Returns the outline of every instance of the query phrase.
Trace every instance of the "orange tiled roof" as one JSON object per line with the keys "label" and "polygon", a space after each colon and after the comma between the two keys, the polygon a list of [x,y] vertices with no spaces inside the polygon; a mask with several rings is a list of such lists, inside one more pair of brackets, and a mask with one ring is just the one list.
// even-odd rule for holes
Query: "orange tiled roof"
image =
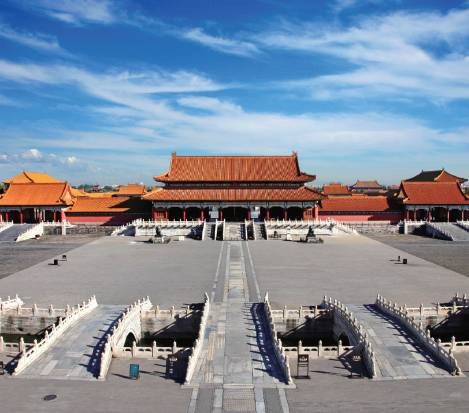
{"label": "orange tiled roof", "polygon": [[71,187],[70,189],[71,191],[72,196],[75,198],[87,196],[87,193],[79,189]]}
{"label": "orange tiled roof", "polygon": [[60,183],[12,183],[0,201],[0,206],[38,206],[71,205],[73,202],[73,198],[70,189],[70,185],[65,182]]}
{"label": "orange tiled roof", "polygon": [[339,183],[335,184],[328,184],[323,186],[323,194],[326,195],[351,195],[351,193],[348,187]]}
{"label": "orange tiled roof", "polygon": [[143,197],[143,199],[153,201],[243,201],[309,201],[318,200],[322,198],[320,194],[306,187],[298,188],[239,188],[195,189],[197,188],[184,189],[157,188]]}
{"label": "orange tiled roof", "polygon": [[117,192],[84,192],[86,196],[86,197],[93,198],[107,198],[113,196],[117,194]]}
{"label": "orange tiled roof", "polygon": [[389,199],[384,196],[364,196],[362,197],[336,197],[324,199],[321,202],[321,210],[326,211],[367,212],[365,211],[376,212],[384,212],[396,210],[396,208],[393,208]]}
{"label": "orange tiled roof", "polygon": [[440,170],[424,171],[423,170],[417,175],[404,181],[409,182],[458,182],[462,184],[467,181],[467,179],[456,176],[448,172],[444,169]]}
{"label": "orange tiled roof", "polygon": [[46,173],[38,172],[27,171],[23,171],[14,177],[5,180],[4,183],[8,184],[17,183],[56,183],[63,182],[51,176]]}
{"label": "orange tiled roof", "polygon": [[88,198],[84,197],[82,198],[78,198],[72,207],[66,213],[118,213],[141,212],[143,211],[148,212],[150,211],[150,204],[138,198],[130,197],[114,197]]}
{"label": "orange tiled roof", "polygon": [[365,188],[363,189],[373,188],[380,189],[384,187],[375,180],[369,181],[367,181],[357,180],[356,183],[351,186],[354,189],[358,189]]}
{"label": "orange tiled roof", "polygon": [[145,186],[140,184],[130,184],[126,185],[121,185],[118,190],[118,195],[143,195],[145,192]]}
{"label": "orange tiled roof", "polygon": [[402,181],[399,194],[399,198],[401,198],[405,204],[424,205],[452,205],[469,204],[469,199],[464,195],[458,182],[412,182]]}
{"label": "orange tiled roof", "polygon": [[316,176],[302,173],[299,168],[298,159],[295,152],[291,155],[287,156],[180,156],[173,154],[171,159],[170,170],[165,174],[153,177],[156,181],[165,182],[192,182],[196,181],[215,182],[263,181],[286,182],[284,181],[304,182],[313,181]]}

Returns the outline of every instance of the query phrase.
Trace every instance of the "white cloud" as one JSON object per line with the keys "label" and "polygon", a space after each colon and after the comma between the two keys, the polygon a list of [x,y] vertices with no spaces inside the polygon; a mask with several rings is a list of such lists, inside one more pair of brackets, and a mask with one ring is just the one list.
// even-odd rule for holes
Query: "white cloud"
{"label": "white cloud", "polygon": [[[455,9],[444,14],[436,12],[407,13],[401,12],[384,16],[363,18],[351,27],[333,29],[310,24],[296,25],[285,23],[279,28],[256,36],[256,40],[265,47],[276,48],[305,53],[329,55],[352,64],[354,68],[338,74],[322,76],[286,85],[310,89],[313,97],[325,98],[324,96],[342,97],[399,96],[421,96],[434,100],[465,99],[469,98],[469,65],[466,46],[469,40],[469,9]],[[435,47],[442,49],[436,54]]]}
{"label": "white cloud", "polygon": [[113,8],[113,3],[109,0],[25,0],[24,2],[27,7],[45,14],[50,17],[68,23],[76,24],[91,23],[97,23],[106,24],[114,22],[116,18]]}
{"label": "white cloud", "polygon": [[51,53],[64,54],[62,55],[68,54],[65,50],[61,48],[56,38],[48,35],[38,33],[20,32],[15,30],[9,26],[5,24],[0,23],[0,36],[9,40],[26,46],[35,49]]}
{"label": "white cloud", "polygon": [[32,148],[20,154],[21,159],[33,161],[40,161],[44,158],[43,157],[42,153],[38,150],[34,148]]}
{"label": "white cloud", "polygon": [[212,49],[223,53],[246,57],[249,57],[260,53],[260,51],[254,43],[218,36],[208,34],[201,28],[193,28],[191,29],[180,32],[180,36],[185,39],[198,43]]}
{"label": "white cloud", "polygon": [[206,97],[202,96],[186,96],[177,100],[177,103],[182,106],[198,109],[205,110],[210,112],[219,113],[240,113],[242,110],[240,106],[227,101],[223,101],[217,98]]}

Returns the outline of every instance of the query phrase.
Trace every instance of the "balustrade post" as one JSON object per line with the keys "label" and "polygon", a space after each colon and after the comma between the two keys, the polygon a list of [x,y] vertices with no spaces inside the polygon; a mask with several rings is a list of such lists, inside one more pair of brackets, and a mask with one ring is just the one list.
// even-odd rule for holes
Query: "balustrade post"
{"label": "balustrade post", "polygon": [[455,336],[452,336],[451,339],[451,350],[454,350],[452,351],[456,350],[456,341]]}
{"label": "balustrade post", "polygon": [[[20,337],[19,344],[19,352],[22,353],[25,351],[25,345],[23,337]],[[35,340],[36,342],[38,341],[36,340]]]}
{"label": "balustrade post", "polygon": [[172,352],[172,354],[176,354],[177,352],[177,345],[176,341],[173,341]]}
{"label": "balustrade post", "polygon": [[4,341],[3,336],[0,336],[0,352],[3,352],[4,350]]}
{"label": "balustrade post", "polygon": [[157,341],[153,340],[152,345],[152,358],[156,358],[157,356],[157,349],[156,342]]}
{"label": "balustrade post", "polygon": [[302,354],[303,350],[302,340],[299,340],[298,343],[297,353],[298,355]]}
{"label": "balustrade post", "polygon": [[341,357],[340,356],[343,350],[342,349],[342,340],[339,340],[338,342],[337,353],[337,357]]}
{"label": "balustrade post", "polygon": [[322,356],[322,351],[323,353],[322,346],[322,340],[319,340],[318,343],[318,358],[321,358]]}
{"label": "balustrade post", "polygon": [[285,305],[283,309],[283,321],[285,321],[287,317],[287,306]]}
{"label": "balustrade post", "polygon": [[132,357],[135,357],[137,353],[137,346],[136,341],[133,341],[132,346]]}

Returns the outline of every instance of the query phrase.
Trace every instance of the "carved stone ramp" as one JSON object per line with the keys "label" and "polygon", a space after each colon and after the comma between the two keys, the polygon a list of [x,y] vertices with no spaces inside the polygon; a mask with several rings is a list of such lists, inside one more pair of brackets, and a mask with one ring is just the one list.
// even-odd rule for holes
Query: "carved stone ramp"
{"label": "carved stone ramp", "polygon": [[0,242],[6,242],[13,243],[19,235],[31,228],[37,224],[14,224],[14,225],[0,232]]}
{"label": "carved stone ramp", "polygon": [[105,336],[113,322],[117,319],[125,307],[110,305],[99,305],[92,312],[85,316],[76,324],[64,333],[62,337],[58,339],[50,349],[17,376],[21,378],[87,380],[96,380],[99,369],[99,362]]}
{"label": "carved stone ramp", "polygon": [[377,380],[391,380],[424,378],[447,377],[451,377],[449,373],[421,346],[408,333],[397,321],[379,311],[374,305],[347,305],[363,326],[367,333],[375,354],[377,369]]}
{"label": "carved stone ramp", "polygon": [[[226,251],[226,263],[223,299],[221,303],[212,303],[202,349],[194,375],[189,386],[195,387],[188,413],[233,411],[254,412],[266,412],[270,411],[287,412],[288,406],[285,396],[285,387],[283,373],[278,363],[268,331],[268,324],[264,318],[263,303],[250,303],[249,298],[248,283],[243,250],[240,242],[229,242]],[[276,403],[275,410],[268,408],[271,403]]]}

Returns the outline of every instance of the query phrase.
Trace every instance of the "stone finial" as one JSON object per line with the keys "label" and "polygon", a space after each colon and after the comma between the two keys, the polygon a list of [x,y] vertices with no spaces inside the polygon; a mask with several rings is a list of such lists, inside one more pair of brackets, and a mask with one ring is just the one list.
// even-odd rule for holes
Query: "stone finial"
{"label": "stone finial", "polygon": [[[20,337],[19,344],[19,352],[24,352],[25,350],[25,345],[23,337]],[[34,341],[37,345],[37,340],[35,340]]]}

